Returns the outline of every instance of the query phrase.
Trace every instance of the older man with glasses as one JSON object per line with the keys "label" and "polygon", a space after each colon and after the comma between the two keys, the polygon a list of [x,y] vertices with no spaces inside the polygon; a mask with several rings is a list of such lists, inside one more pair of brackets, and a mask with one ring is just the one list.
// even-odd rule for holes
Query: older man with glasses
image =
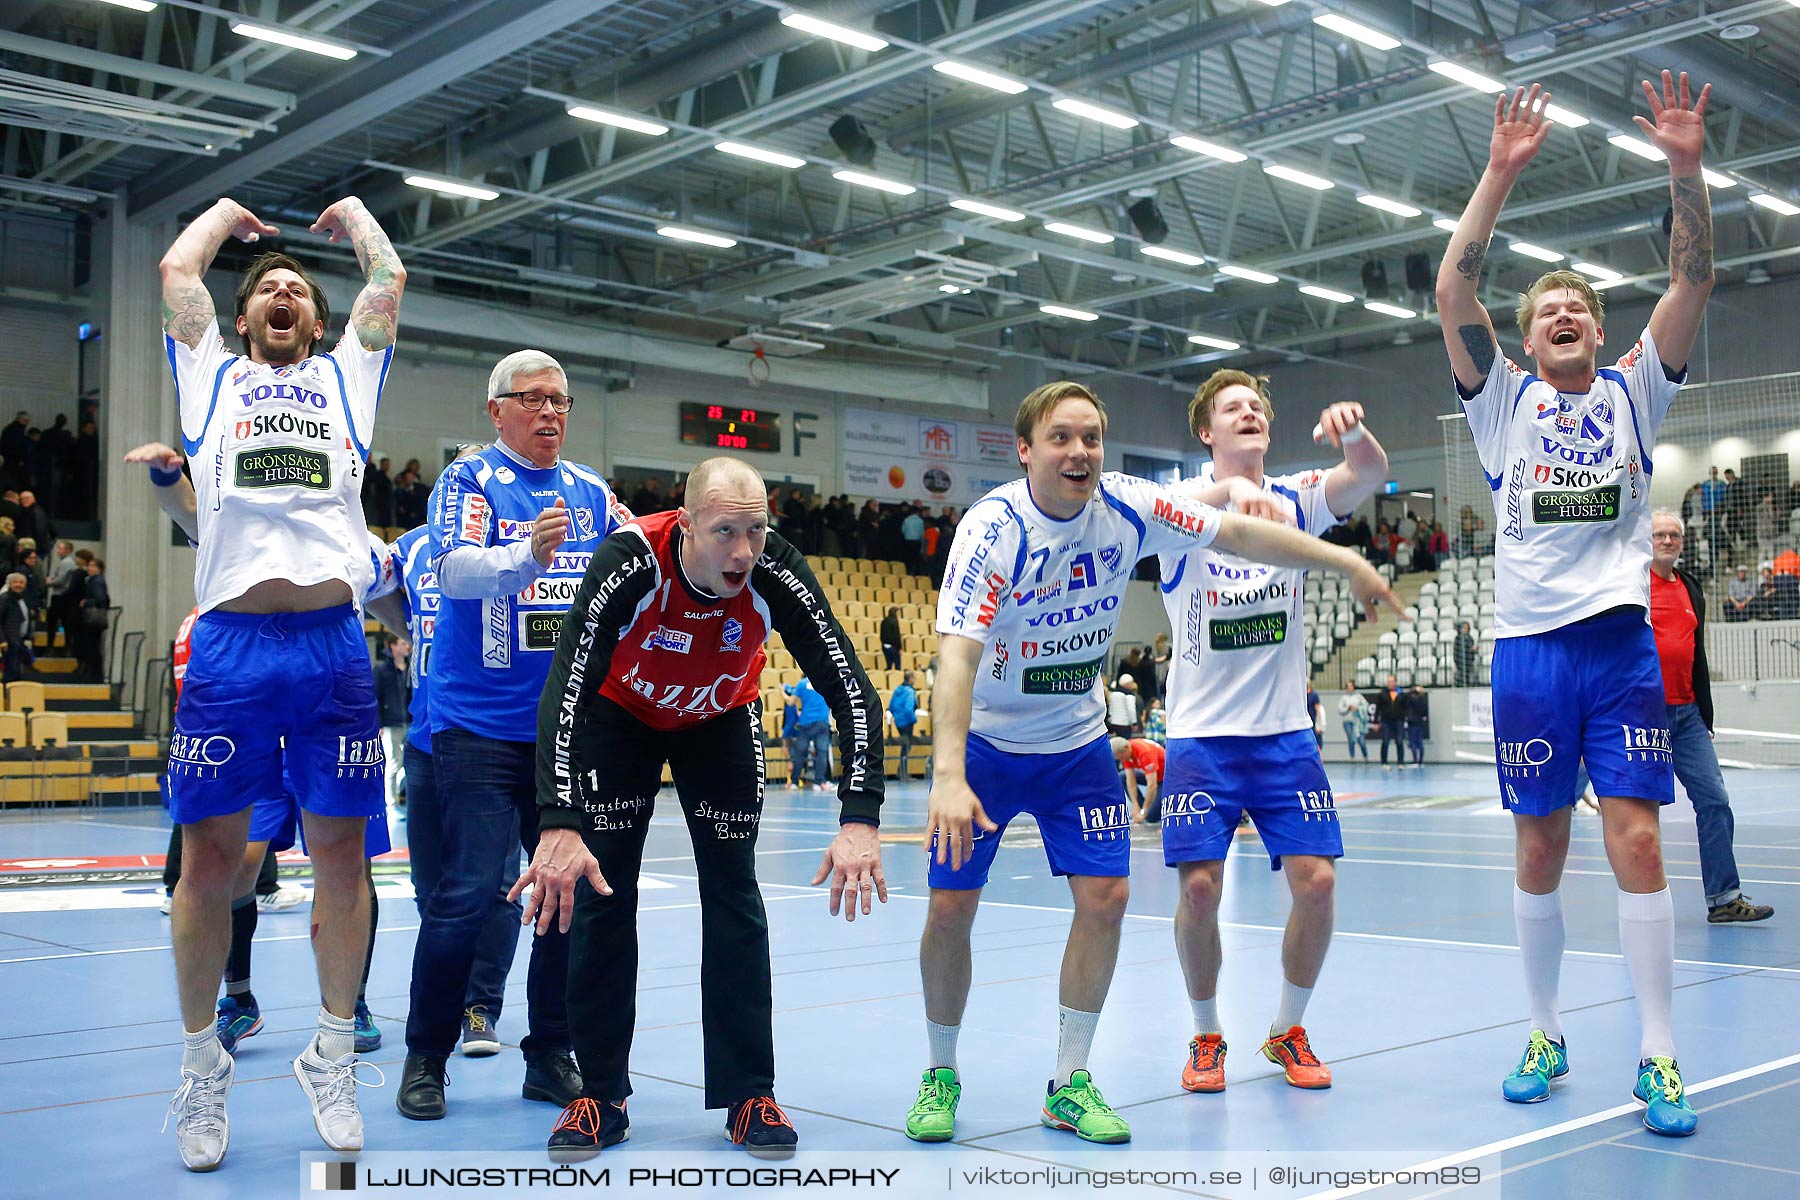
{"label": "older man with glasses", "polygon": [[1680,518],[1665,509],[1652,513],[1652,558],[1650,570],[1650,618],[1662,672],[1674,769],[1695,808],[1698,846],[1709,924],[1764,921],[1773,915],[1773,906],[1757,904],[1741,892],[1733,848],[1734,820],[1712,739],[1714,716],[1704,638],[1705,599],[1697,579],[1676,565],[1686,541]]}
{"label": "older man with glasses", "polygon": [[[536,713],[568,606],[600,541],[630,517],[597,471],[559,456],[573,402],[561,364],[540,350],[521,350],[502,359],[492,371],[485,403],[497,435],[494,444],[449,465],[432,491],[428,539],[441,597],[431,657],[430,739],[441,792],[440,875],[424,903],[414,956],[405,1068],[396,1103],[402,1115],[417,1121],[444,1117],[445,1061],[457,1043],[476,946],[501,886],[514,828],[528,856],[535,851],[539,832],[535,785]],[[566,1105],[580,1095],[582,1082],[572,1056],[565,996],[568,961],[567,935],[554,929],[534,938],[528,980],[523,1097]]]}

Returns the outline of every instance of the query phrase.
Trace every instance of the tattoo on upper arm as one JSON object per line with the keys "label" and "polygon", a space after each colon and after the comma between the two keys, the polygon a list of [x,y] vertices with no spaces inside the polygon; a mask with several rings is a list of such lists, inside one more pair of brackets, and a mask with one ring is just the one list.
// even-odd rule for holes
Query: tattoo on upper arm
{"label": "tattoo on upper arm", "polygon": [[1670,248],[1671,281],[1704,284],[1711,280],[1713,273],[1713,233],[1708,193],[1701,176],[1674,178],[1671,186],[1673,214]]}
{"label": "tattoo on upper arm", "polygon": [[353,246],[364,269],[367,282],[353,306],[350,324],[366,349],[377,350],[392,345],[396,338],[398,306],[401,292],[400,263],[391,243],[372,216],[365,210],[358,210],[348,221]]}
{"label": "tattoo on upper arm", "polygon": [[166,286],[163,297],[163,325],[169,335],[191,348],[196,347],[207,328],[216,318],[211,296],[203,284]]}
{"label": "tattoo on upper arm", "polygon": [[1456,266],[1457,272],[1463,277],[1471,281],[1477,281],[1482,271],[1488,246],[1485,241],[1470,241],[1465,247]]}
{"label": "tattoo on upper arm", "polygon": [[1457,331],[1463,347],[1471,360],[1478,374],[1484,377],[1490,373],[1497,351],[1493,334],[1489,328],[1480,324],[1466,324],[1459,327]]}

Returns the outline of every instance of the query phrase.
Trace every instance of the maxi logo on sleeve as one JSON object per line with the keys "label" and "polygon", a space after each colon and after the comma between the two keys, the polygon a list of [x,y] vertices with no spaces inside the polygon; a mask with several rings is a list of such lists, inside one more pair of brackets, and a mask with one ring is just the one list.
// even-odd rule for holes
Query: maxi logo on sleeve
{"label": "maxi logo on sleeve", "polygon": [[1287,618],[1286,612],[1275,612],[1231,619],[1211,620],[1208,624],[1211,650],[1225,651],[1281,644],[1285,641]]}
{"label": "maxi logo on sleeve", "polygon": [[1021,672],[1021,693],[1043,695],[1079,695],[1090,691],[1104,663],[1103,656],[1086,662],[1028,667]]}
{"label": "maxi logo on sleeve", "polygon": [[1534,524],[1610,522],[1618,518],[1621,487],[1613,484],[1587,490],[1541,490],[1532,492],[1532,512]]}
{"label": "maxi logo on sleeve", "polygon": [[330,490],[330,459],[325,453],[296,447],[273,447],[265,449],[239,451],[235,461],[235,485],[240,488],[263,488],[294,486],[323,491]]}

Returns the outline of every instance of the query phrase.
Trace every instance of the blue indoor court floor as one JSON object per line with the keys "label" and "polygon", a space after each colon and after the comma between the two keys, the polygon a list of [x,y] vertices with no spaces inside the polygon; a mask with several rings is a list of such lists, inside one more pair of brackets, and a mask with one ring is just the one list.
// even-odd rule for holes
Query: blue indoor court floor
{"label": "blue indoor court floor", "polygon": [[[916,1161],[955,1148],[1005,1164],[1128,1164],[1134,1155],[1267,1151],[1393,1152],[1401,1163],[1487,1161],[1503,1171],[1497,1195],[1788,1198],[1800,1192],[1800,770],[1728,771],[1744,890],[1778,910],[1761,925],[1706,924],[1691,811],[1683,800],[1665,811],[1666,855],[1677,907],[1676,1039],[1702,1127],[1682,1142],[1649,1135],[1628,1095],[1638,1056],[1636,1015],[1618,945],[1614,891],[1595,814],[1578,813],[1565,890],[1569,934],[1561,995],[1573,1069],[1546,1104],[1508,1106],[1498,1091],[1528,1032],[1512,919],[1510,819],[1498,809],[1491,767],[1436,765],[1413,771],[1332,764],[1347,852],[1340,866],[1337,937],[1307,1016],[1308,1033],[1336,1078],[1329,1092],[1294,1090],[1256,1052],[1276,1003],[1286,890],[1253,837],[1240,836],[1227,872],[1221,1008],[1230,1049],[1224,1095],[1188,1095],[1177,1084],[1191,1025],[1170,933],[1176,883],[1148,829],[1135,834],[1130,915],[1092,1060],[1094,1079],[1134,1128],[1129,1147],[1091,1147],[1040,1126],[1037,1114],[1054,1061],[1057,975],[1071,908],[1066,885],[1050,877],[1032,826],[1022,821],[1003,843],[975,930],[974,986],[961,1039],[962,1100],[953,1147],[917,1146],[900,1133],[926,1057],[916,949],[924,911],[923,784],[895,785],[884,814],[890,904],[853,924],[828,917],[824,893],[807,886],[835,827],[835,796],[773,790],[758,845],[774,953],[778,1093],[808,1150],[883,1152]],[[1,1195],[292,1197],[302,1156],[322,1152],[288,1065],[313,1027],[316,1005],[306,906],[261,917],[253,976],[267,1026],[240,1048],[228,1159],[216,1175],[188,1175],[160,1122],[177,1078],[180,1032],[160,886],[144,879],[63,886],[0,884],[0,1137],[7,1150]],[[718,1113],[701,1109],[697,896],[685,830],[666,790],[646,855],[631,1141],[601,1156],[616,1165],[659,1153],[707,1151],[736,1164]],[[387,1043],[368,1058],[386,1072],[387,1087],[361,1090],[369,1150],[541,1151],[557,1110],[518,1097],[527,939],[522,940],[499,1030],[509,1049],[493,1059],[451,1059],[448,1120],[413,1124],[394,1111],[416,916],[403,870],[379,875],[383,908],[368,998]],[[162,855],[168,828],[160,810],[90,810],[0,817],[0,859]]]}

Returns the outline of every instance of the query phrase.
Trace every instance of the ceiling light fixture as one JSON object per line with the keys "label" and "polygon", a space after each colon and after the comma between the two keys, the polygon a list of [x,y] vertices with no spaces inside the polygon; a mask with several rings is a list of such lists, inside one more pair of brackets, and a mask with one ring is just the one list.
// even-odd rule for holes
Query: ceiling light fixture
{"label": "ceiling light fixture", "polygon": [[1506,91],[1505,84],[1451,61],[1440,60],[1428,63],[1428,69],[1434,72],[1485,94],[1492,94]]}
{"label": "ceiling light fixture", "polygon": [[1632,154],[1650,161],[1664,161],[1665,155],[1653,145],[1639,138],[1619,132],[1608,137],[1609,143]]}
{"label": "ceiling light fixture", "polygon": [[488,188],[461,182],[414,174],[405,176],[404,182],[409,185],[449,195],[480,200],[493,200],[498,198],[500,192]]}
{"label": "ceiling light fixture", "polygon": [[738,244],[736,239],[721,235],[677,226],[665,225],[657,228],[656,233],[666,238],[700,244],[722,249],[732,248]]}
{"label": "ceiling light fixture", "polygon": [[909,195],[918,190],[912,185],[889,180],[859,172],[847,170],[840,170],[833,173],[835,179],[855,185],[883,191],[896,195]]}
{"label": "ceiling light fixture", "polygon": [[1308,284],[1300,286],[1299,291],[1304,294],[1336,303],[1349,303],[1355,299],[1354,295],[1317,285]]}
{"label": "ceiling light fixture", "polygon": [[1119,129],[1129,129],[1137,126],[1140,122],[1134,117],[1072,98],[1061,98],[1053,101],[1052,107],[1069,114],[1088,119]]}
{"label": "ceiling light fixture", "polygon": [[726,141],[715,144],[716,150],[727,154],[789,169],[796,169],[804,166],[806,162],[804,158],[731,141]]}
{"label": "ceiling light fixture", "polygon": [[1394,50],[1402,44],[1399,40],[1336,14],[1322,14],[1314,17],[1314,23],[1379,50]]}
{"label": "ceiling light fixture", "polygon": [[1800,215],[1800,208],[1784,199],[1765,193],[1760,193],[1749,196],[1749,201],[1784,216],[1791,216]]}
{"label": "ceiling light fixture", "polygon": [[630,115],[582,104],[571,104],[566,107],[567,114],[579,119],[624,129],[651,136],[660,136],[669,133],[668,126]]}
{"label": "ceiling light fixture", "polygon": [[1409,204],[1372,194],[1357,195],[1357,201],[1363,205],[1403,217],[1416,217],[1422,214],[1422,210]]}
{"label": "ceiling light fixture", "polygon": [[1624,278],[1622,273],[1601,265],[1584,261],[1576,261],[1570,265],[1575,270],[1599,280],[1616,280]]}
{"label": "ceiling light fixture", "polygon": [[1441,230],[1448,232],[1454,233],[1458,227],[1458,222],[1452,219],[1440,217],[1433,220],[1433,225]]}
{"label": "ceiling light fixture", "polygon": [[1262,168],[1265,174],[1319,191],[1328,190],[1336,186],[1332,181],[1280,164],[1265,163]]}
{"label": "ceiling light fixture", "polygon": [[1016,222],[1026,219],[1026,213],[975,200],[958,198],[950,201],[951,207],[964,211],[1006,222]]}
{"label": "ceiling light fixture", "polygon": [[875,52],[887,47],[889,43],[885,39],[828,22],[797,12],[789,12],[781,18],[781,23],[789,27],[855,47],[870,52]]}
{"label": "ceiling light fixture", "polygon": [[1734,187],[1738,185],[1738,180],[1708,168],[1702,167],[1703,180],[1711,187],[1722,189]]}
{"label": "ceiling light fixture", "polygon": [[1556,104],[1546,104],[1543,111],[1546,118],[1554,123],[1571,129],[1578,128],[1591,124],[1590,119]]}
{"label": "ceiling light fixture", "polygon": [[1190,151],[1222,160],[1226,162],[1241,162],[1246,160],[1246,154],[1227,146],[1186,135],[1177,135],[1170,138],[1171,144]]}
{"label": "ceiling light fixture", "polygon": [[1045,231],[1097,244],[1108,244],[1117,240],[1112,234],[1062,222],[1046,222],[1042,227]]}
{"label": "ceiling light fixture", "polygon": [[1513,252],[1545,262],[1560,262],[1567,256],[1562,253],[1527,242],[1519,241],[1514,241],[1509,244],[1509,249]]}
{"label": "ceiling light fixture", "polygon": [[951,60],[944,60],[934,64],[933,69],[942,74],[1011,95],[1017,95],[1029,89],[1026,83]]}
{"label": "ceiling light fixture", "polygon": [[355,48],[333,41],[296,33],[280,28],[244,21],[234,21],[231,25],[232,31],[243,36],[343,61],[355,58],[358,52]]}
{"label": "ceiling light fixture", "polygon": [[1216,269],[1222,274],[1266,285],[1271,285],[1279,282],[1279,277],[1273,274],[1245,267],[1227,264],[1223,264]]}
{"label": "ceiling light fixture", "polygon": [[1240,349],[1240,343],[1233,341],[1201,334],[1188,334],[1186,340],[1190,343],[1204,346],[1220,350],[1230,351]]}
{"label": "ceiling light fixture", "polygon": [[1197,267],[1204,265],[1205,259],[1198,255],[1157,245],[1142,245],[1138,247],[1140,253],[1146,256],[1174,262],[1184,266]]}
{"label": "ceiling light fixture", "polygon": [[1365,309],[1385,315],[1402,319],[1414,319],[1418,314],[1414,311],[1404,307],[1379,301],[1364,301]]}
{"label": "ceiling light fixture", "polygon": [[1052,304],[1040,304],[1039,311],[1048,315],[1057,316],[1085,322],[1098,320],[1099,314]]}

